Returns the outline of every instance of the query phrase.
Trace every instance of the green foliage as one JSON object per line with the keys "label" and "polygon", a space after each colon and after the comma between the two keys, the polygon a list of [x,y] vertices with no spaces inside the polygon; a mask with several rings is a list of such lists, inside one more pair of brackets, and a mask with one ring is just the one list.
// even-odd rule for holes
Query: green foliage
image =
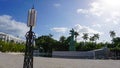
{"label": "green foliage", "polygon": [[[51,36],[47,35],[43,35],[45,36],[41,36],[36,39],[36,43],[38,48],[43,48],[44,52],[46,52],[47,54],[47,52],[51,53],[53,51],[68,51],[69,49],[70,40],[70,36],[68,37],[61,36],[59,40],[60,41],[54,40]],[[75,45],[76,51],[88,51],[98,49],[105,47],[107,47],[111,50],[120,50],[120,37],[112,38],[112,43],[107,43],[109,42],[103,43],[104,42],[97,43],[96,40],[99,40],[99,34],[95,34],[89,38],[90,40],[91,41],[87,41],[83,42],[84,41],[80,42],[76,42],[75,40]],[[85,40],[89,39],[88,38],[88,34],[84,34],[85,37],[82,38]]]}
{"label": "green foliage", "polygon": [[110,33],[110,37],[114,38],[116,35],[117,34],[113,31],[108,32]]}
{"label": "green foliage", "polygon": [[[95,43],[92,42],[80,42],[78,46],[77,44],[76,50],[77,48],[77,51],[87,51],[96,49],[96,47]],[[86,45],[83,44],[85,43]]]}
{"label": "green foliage", "polygon": [[13,42],[8,42],[0,41],[0,51],[5,52],[24,52],[25,50],[25,45],[21,44],[17,44]]}
{"label": "green foliage", "polygon": [[88,33],[83,33],[83,36],[82,37],[85,41],[88,40],[89,36],[88,38]]}
{"label": "green foliage", "polygon": [[36,44],[39,50],[40,49],[42,48],[43,50],[42,51],[46,53],[52,53],[53,48],[54,48],[55,43],[56,45],[56,40],[53,39],[51,35],[46,35],[38,37],[35,41],[36,41]]}
{"label": "green foliage", "polygon": [[118,47],[114,47],[116,48],[110,48],[111,51],[120,51],[120,48]]}
{"label": "green foliage", "polygon": [[117,50],[115,51],[120,51],[120,37],[115,37],[117,38],[113,38],[112,41],[111,48],[110,49],[114,51]]}

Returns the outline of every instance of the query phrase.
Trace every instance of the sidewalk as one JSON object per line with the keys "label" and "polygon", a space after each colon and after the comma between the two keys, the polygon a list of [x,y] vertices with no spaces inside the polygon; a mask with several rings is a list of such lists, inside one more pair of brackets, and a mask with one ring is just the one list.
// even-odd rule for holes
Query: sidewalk
{"label": "sidewalk", "polygon": [[[34,68],[120,68],[120,60],[95,60],[81,59],[70,59],[56,58],[50,58],[38,57],[34,57]],[[19,55],[14,54],[0,53],[0,68],[23,68],[23,64],[24,56],[19,54]]]}

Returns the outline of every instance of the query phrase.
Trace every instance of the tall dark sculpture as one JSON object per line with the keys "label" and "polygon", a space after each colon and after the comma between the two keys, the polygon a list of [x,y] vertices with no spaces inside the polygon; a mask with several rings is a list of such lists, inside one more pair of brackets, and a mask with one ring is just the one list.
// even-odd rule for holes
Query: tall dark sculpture
{"label": "tall dark sculpture", "polygon": [[70,40],[69,51],[76,51],[74,43],[75,43],[74,39],[75,35],[75,32],[73,28],[72,30],[70,30],[71,37]]}
{"label": "tall dark sculpture", "polygon": [[35,26],[36,18],[36,12],[34,8],[33,6],[33,8],[29,10],[28,18],[28,22],[27,26],[31,28],[30,29],[26,34],[26,46],[25,50],[24,61],[23,68],[33,68],[33,47],[35,39],[35,34],[32,30],[33,26]]}

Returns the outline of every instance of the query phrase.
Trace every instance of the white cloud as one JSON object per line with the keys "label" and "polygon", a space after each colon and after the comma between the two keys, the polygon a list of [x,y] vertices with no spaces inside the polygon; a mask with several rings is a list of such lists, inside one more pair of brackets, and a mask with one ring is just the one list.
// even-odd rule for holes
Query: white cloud
{"label": "white cloud", "polygon": [[23,38],[28,30],[28,28],[25,23],[21,22],[19,22],[13,19],[12,16],[6,15],[1,15],[0,18],[0,32],[4,32],[10,34],[21,37],[22,38]]}
{"label": "white cloud", "polygon": [[77,12],[78,14],[81,13],[85,14],[88,13],[88,10],[81,9],[77,9]]}
{"label": "white cloud", "polygon": [[105,21],[110,23],[108,24],[118,24],[120,21],[120,7],[119,9],[120,5],[120,0],[96,0],[88,5],[91,7],[87,9],[80,9],[82,8],[77,9],[77,13],[81,14],[80,13],[87,15],[91,15],[99,17]]}
{"label": "white cloud", "polygon": [[103,33],[96,30],[92,29],[91,28],[86,26],[81,26],[80,24],[76,24],[78,25],[75,25],[74,29],[81,34],[84,33],[95,34],[99,33],[97,34],[101,34]]}
{"label": "white cloud", "polygon": [[[94,34],[98,34],[96,33],[102,34],[102,32],[100,32],[89,27],[85,26],[81,26],[80,24],[77,24],[74,26],[73,27],[74,30],[80,33],[80,34],[85,33]],[[52,31],[64,33],[69,31],[71,29],[72,29],[72,28],[68,28],[66,27],[67,28],[63,27],[55,27],[50,29],[52,30]]]}
{"label": "white cloud", "polygon": [[103,34],[100,36],[100,40],[103,41],[103,40],[108,41],[110,41],[109,35],[109,31],[111,30],[115,30],[117,33],[119,37],[120,35],[120,30],[119,32],[120,22],[120,7],[119,9],[120,5],[120,0],[95,0],[88,4],[89,7],[85,8],[80,8],[75,11],[79,14],[84,14],[85,16],[87,15],[86,19],[87,18],[88,20],[88,18],[92,20],[92,22],[96,22],[91,24],[93,26],[89,26],[96,30],[102,31]]}
{"label": "white cloud", "polygon": [[76,31],[80,34],[79,35],[77,38],[78,43],[79,42],[84,40],[82,39],[83,33],[88,33],[89,38],[91,36],[93,36],[93,34],[97,34],[102,35],[103,33],[94,29],[91,28],[87,26],[81,26],[80,24],[76,24],[74,27],[75,31]]}
{"label": "white cloud", "polygon": [[62,27],[55,27],[51,29],[52,31],[64,33],[68,30],[68,28]]}
{"label": "white cloud", "polygon": [[52,5],[55,7],[60,7],[62,5],[58,3],[56,3]]}
{"label": "white cloud", "polygon": [[92,26],[94,27],[101,28],[101,25],[99,24],[93,24]]}

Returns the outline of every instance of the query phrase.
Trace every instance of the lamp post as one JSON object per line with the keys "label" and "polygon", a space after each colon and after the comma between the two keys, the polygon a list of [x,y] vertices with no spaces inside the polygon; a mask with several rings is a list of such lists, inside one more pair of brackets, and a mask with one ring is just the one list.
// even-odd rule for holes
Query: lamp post
{"label": "lamp post", "polygon": [[36,10],[34,8],[34,7],[28,11],[28,19],[27,26],[30,27],[30,30],[26,33],[25,37],[26,35],[26,46],[25,50],[24,61],[23,68],[33,68],[33,47],[35,39],[35,34],[32,30],[33,26],[35,26],[36,18]]}

